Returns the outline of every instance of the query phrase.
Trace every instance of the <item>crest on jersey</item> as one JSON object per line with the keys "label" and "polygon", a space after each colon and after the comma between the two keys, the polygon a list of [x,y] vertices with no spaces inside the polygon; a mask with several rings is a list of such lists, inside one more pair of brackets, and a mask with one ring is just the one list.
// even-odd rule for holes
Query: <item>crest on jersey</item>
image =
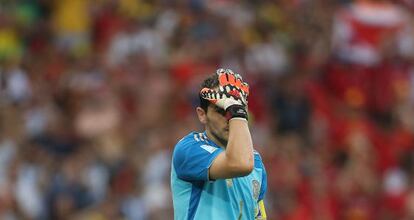
{"label": "crest on jersey", "polygon": [[260,190],[260,185],[259,181],[255,180],[252,181],[253,195],[254,199],[257,200],[259,196]]}
{"label": "crest on jersey", "polygon": [[226,183],[228,187],[232,187],[233,186],[233,182],[232,179],[226,179]]}

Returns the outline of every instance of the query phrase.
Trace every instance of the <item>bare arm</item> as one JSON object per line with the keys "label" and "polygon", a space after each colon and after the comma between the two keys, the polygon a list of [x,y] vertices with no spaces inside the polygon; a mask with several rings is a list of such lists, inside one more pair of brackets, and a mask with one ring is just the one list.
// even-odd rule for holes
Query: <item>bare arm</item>
{"label": "bare arm", "polygon": [[245,176],[251,173],[253,169],[254,165],[254,160],[252,142],[251,135],[248,126],[247,120],[235,118],[229,121],[229,137],[227,146],[225,151],[217,156],[217,157],[213,162],[209,170],[209,179],[221,179],[237,177],[241,176]]}

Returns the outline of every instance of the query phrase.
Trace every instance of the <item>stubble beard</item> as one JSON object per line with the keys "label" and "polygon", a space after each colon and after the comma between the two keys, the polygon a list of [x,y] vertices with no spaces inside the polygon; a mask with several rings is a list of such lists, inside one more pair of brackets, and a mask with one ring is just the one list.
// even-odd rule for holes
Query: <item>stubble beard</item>
{"label": "stubble beard", "polygon": [[229,140],[221,136],[214,132],[211,132],[212,135],[223,147],[224,145],[224,149],[227,145],[228,141]]}

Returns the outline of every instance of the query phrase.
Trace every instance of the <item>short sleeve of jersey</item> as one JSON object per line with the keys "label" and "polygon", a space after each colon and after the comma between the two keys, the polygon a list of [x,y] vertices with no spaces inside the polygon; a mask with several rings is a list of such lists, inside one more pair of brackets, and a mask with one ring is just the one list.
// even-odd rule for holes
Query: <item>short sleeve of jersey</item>
{"label": "short sleeve of jersey", "polygon": [[209,145],[207,141],[200,140],[199,138],[194,138],[193,135],[197,135],[197,133],[194,133],[187,136],[176,145],[174,150],[173,157],[173,166],[178,177],[179,178],[186,181],[209,181],[208,170],[212,163],[219,153],[223,151],[221,148],[215,146]]}

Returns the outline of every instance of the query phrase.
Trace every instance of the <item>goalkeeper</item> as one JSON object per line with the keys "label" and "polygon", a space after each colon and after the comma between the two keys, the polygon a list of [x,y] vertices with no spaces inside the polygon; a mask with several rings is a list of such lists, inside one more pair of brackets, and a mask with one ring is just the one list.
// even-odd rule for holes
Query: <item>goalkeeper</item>
{"label": "goalkeeper", "polygon": [[216,73],[203,81],[200,93],[200,106],[195,109],[199,120],[204,126],[205,132],[192,132],[180,140],[176,145],[173,153],[171,175],[171,183],[175,220],[245,220],[266,219],[266,214],[263,202],[263,198],[267,187],[266,172],[260,156],[253,148],[252,139],[248,126],[247,99],[249,92],[249,85],[243,81],[241,76],[228,69],[218,69]]}

